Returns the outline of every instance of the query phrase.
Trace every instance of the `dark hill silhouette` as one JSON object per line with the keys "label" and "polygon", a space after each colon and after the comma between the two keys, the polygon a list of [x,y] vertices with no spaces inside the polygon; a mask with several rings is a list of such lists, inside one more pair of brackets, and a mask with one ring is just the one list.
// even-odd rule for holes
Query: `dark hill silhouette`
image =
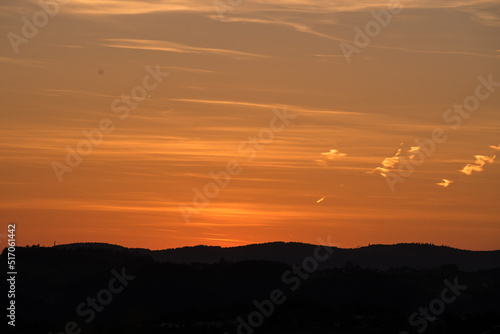
{"label": "dark hill silhouette", "polygon": [[[16,247],[16,258],[19,264],[16,286],[16,311],[18,316],[17,333],[62,333],[67,328],[74,328],[67,333],[138,334],[164,333],[231,334],[238,333],[238,317],[246,318],[257,309],[253,301],[260,302],[269,298],[272,290],[281,289],[286,296],[286,302],[275,306],[274,313],[252,332],[256,334],[306,333],[311,334],[337,333],[342,334],[379,333],[398,334],[403,330],[413,334],[420,328],[409,324],[409,316],[442,295],[445,280],[452,281],[457,278],[460,284],[467,286],[453,302],[447,305],[443,313],[428,323],[427,334],[493,334],[499,332],[500,267],[475,271],[461,271],[449,261],[461,254],[467,254],[477,261],[489,261],[498,252],[471,252],[429,245],[376,245],[358,249],[336,250],[350,255],[337,260],[354,259],[339,268],[325,268],[316,270],[303,280],[297,290],[290,290],[291,284],[283,280],[283,274],[293,269],[288,261],[300,262],[313,253],[315,245],[276,243],[229,248],[199,246],[159,251],[126,248],[114,245],[89,243],[46,247]],[[360,268],[354,264],[372,259],[388,263],[395,260],[391,251],[401,253],[395,258],[423,261],[422,255],[439,257],[445,265],[434,268],[415,269],[405,266],[385,270]],[[110,301],[101,292],[121,286],[116,280],[110,285],[116,273],[123,270],[134,277],[122,291],[114,292]],[[86,323],[90,315],[80,316],[77,311],[80,304],[89,302],[89,298],[97,299],[103,309],[95,312],[95,319]],[[176,261],[185,261],[190,263],[158,262],[159,254],[164,258],[177,256]],[[8,254],[4,248],[0,260],[6,264]],[[283,260],[280,262],[261,259],[267,257]],[[67,326],[72,321],[77,327]],[[248,260],[252,256],[262,258]]]}
{"label": "dark hill silhouette", "polygon": [[[461,270],[472,271],[498,267],[500,263],[500,250],[494,251],[475,251],[463,250],[445,246],[437,246],[430,244],[402,244],[391,245],[372,245],[364,247],[347,249],[334,247],[335,251],[329,259],[321,264],[322,268],[341,268],[348,262],[363,268],[380,269],[387,269],[393,267],[407,266],[413,268],[437,268],[444,264],[455,264]],[[233,262],[252,260],[258,260],[273,261],[288,264],[300,263],[304,258],[312,255],[317,245],[291,242],[273,242],[269,243],[224,248],[217,246],[199,246],[151,251],[147,249],[127,248],[121,246],[98,243],[82,243],[56,246],[56,247],[73,249],[85,248],[125,250],[135,254],[147,255],[158,261],[178,263],[217,263],[222,259]]]}

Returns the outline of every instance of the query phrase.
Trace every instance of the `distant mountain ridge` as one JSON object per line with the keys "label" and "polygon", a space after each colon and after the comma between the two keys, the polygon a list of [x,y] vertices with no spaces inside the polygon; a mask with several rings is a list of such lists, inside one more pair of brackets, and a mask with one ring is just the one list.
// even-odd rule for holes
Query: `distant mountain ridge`
{"label": "distant mountain ridge", "polygon": [[[407,244],[370,246],[356,249],[335,249],[330,259],[321,263],[321,267],[305,275],[306,264],[318,246],[307,244],[277,242],[265,244],[226,248],[201,246],[164,250],[131,249],[116,245],[91,243],[44,247],[36,246],[16,247],[16,258],[22,259],[22,275],[17,275],[16,313],[24,315],[16,326],[17,333],[63,333],[69,324],[77,324],[82,333],[111,334],[161,334],[196,334],[253,333],[242,329],[238,319],[248,320],[257,311],[261,312],[275,291],[282,292],[286,302],[274,305],[274,313],[257,329],[260,334],[323,333],[353,334],[398,333],[408,328],[414,334],[417,328],[410,328],[409,317],[425,306],[432,307],[443,295],[444,287],[460,289],[458,296],[435,321],[428,323],[428,334],[494,334],[500,315],[498,304],[500,298],[498,252],[474,252],[430,245]],[[6,247],[0,255],[0,261],[7,262],[8,252]],[[95,321],[86,322],[91,314],[95,314]],[[124,290],[115,290],[119,281]],[[493,265],[497,268],[475,270]],[[327,254],[324,250],[316,254]]]}
{"label": "distant mountain ridge", "polygon": [[[437,268],[443,265],[456,265],[460,270],[473,271],[500,267],[500,250],[490,251],[475,251],[463,250],[445,246],[438,246],[430,244],[401,243],[392,245],[373,245],[357,248],[343,248],[331,247],[334,251],[328,260],[321,263],[321,268],[340,268],[349,265],[365,268],[385,270],[392,267],[429,268]],[[58,248],[78,249],[82,248],[115,250],[141,255],[150,255],[155,261],[177,263],[218,263],[222,261],[234,262],[258,260],[278,262],[291,265],[296,263],[300,263],[306,258],[313,255],[314,249],[319,245],[293,242],[272,242],[267,243],[223,248],[219,246],[191,246],[161,250],[153,250],[138,248],[127,248],[122,246],[103,243],[78,243],[54,246]]]}

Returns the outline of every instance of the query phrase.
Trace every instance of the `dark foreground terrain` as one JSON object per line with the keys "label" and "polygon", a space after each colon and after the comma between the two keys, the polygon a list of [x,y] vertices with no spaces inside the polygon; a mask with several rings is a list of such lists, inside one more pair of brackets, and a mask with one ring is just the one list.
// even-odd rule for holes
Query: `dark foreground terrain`
{"label": "dark foreground terrain", "polygon": [[[47,248],[34,246],[15,248],[18,271],[16,285],[16,330],[20,333],[142,333],[336,333],[465,333],[469,334],[500,333],[500,252],[470,252],[429,245],[372,246],[354,250],[331,249],[331,254],[326,248],[318,249],[315,245],[274,243],[226,249],[207,247],[194,247],[154,252],[101,244],[79,244]],[[4,250],[1,261],[7,261]]]}

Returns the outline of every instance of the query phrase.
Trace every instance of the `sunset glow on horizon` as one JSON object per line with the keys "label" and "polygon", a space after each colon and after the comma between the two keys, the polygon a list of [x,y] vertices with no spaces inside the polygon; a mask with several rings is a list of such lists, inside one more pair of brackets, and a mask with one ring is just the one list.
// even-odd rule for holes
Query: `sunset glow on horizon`
{"label": "sunset glow on horizon", "polygon": [[[402,0],[396,8],[393,1],[286,1],[243,0],[222,10],[211,0],[166,1],[82,0],[60,1],[56,10],[43,8],[35,0],[23,0],[1,4],[0,68],[1,114],[0,147],[0,219],[5,224],[16,222],[18,245],[103,242],[125,246],[155,249],[200,245],[233,246],[276,241],[314,243],[327,236],[342,248],[381,244],[420,242],[474,250],[500,249],[500,2],[491,0],[456,1]],[[41,24],[34,14],[46,11],[47,24]]]}

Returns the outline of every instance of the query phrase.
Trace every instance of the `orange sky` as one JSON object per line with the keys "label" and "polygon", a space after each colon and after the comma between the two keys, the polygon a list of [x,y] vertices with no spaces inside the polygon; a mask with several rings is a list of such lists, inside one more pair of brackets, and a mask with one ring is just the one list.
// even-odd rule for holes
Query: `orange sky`
{"label": "orange sky", "polygon": [[[0,200],[0,222],[17,222],[17,239],[20,245],[95,241],[156,249],[202,244],[228,246],[280,240],[315,243],[317,238],[331,235],[331,240],[345,248],[377,243],[428,242],[469,249],[500,249],[500,160],[493,159],[500,149],[500,86],[485,86],[478,77],[500,83],[500,4],[496,1],[401,1],[402,12],[391,15],[391,20],[347,61],[340,45],[355,45],[356,26],[362,29],[374,18],[370,11],[387,11],[388,1],[371,0],[363,1],[240,1],[219,16],[212,1],[176,1],[72,0],[59,6],[31,38],[23,37],[24,16],[30,23],[41,9],[36,1],[22,0],[0,4],[0,121]],[[81,162],[58,181],[53,165],[66,163],[67,147],[75,150],[86,138],[82,132],[99,128],[101,121],[113,127]],[[239,170],[207,205],[191,212],[188,223],[180,208],[193,207],[194,188],[201,190],[213,181],[210,174],[224,172],[229,161],[237,161]],[[438,127],[446,137],[430,155],[415,141],[429,141]],[[475,112],[446,112],[455,105],[474,101],[474,96],[482,96]],[[407,178],[397,171],[404,160],[416,164],[419,156],[425,158]],[[145,91],[145,98],[128,104],[115,99]],[[285,109],[291,118],[272,120]],[[391,191],[388,179],[403,178]],[[436,184],[444,179],[454,181],[445,187]],[[157,67],[162,75],[155,79],[151,72]],[[273,135],[272,140],[259,140],[259,135]],[[25,40],[13,45],[14,34]]]}

